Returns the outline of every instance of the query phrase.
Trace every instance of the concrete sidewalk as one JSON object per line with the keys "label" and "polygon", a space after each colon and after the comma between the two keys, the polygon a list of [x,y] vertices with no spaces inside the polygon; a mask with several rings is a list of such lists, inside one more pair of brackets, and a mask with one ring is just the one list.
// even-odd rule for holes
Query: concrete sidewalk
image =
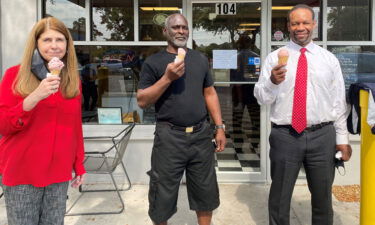
{"label": "concrete sidewalk", "polygon": [[[269,185],[259,184],[220,184],[220,189],[221,205],[214,213],[213,225],[264,225],[268,224],[268,217],[267,204]],[[72,225],[128,225],[153,225],[147,215],[148,203],[147,195],[148,189],[148,185],[134,185],[131,190],[121,193],[125,200],[125,211],[121,214],[98,216],[80,216],[66,217],[65,224]],[[291,225],[306,225],[311,224],[311,220],[310,195],[307,186],[299,184],[295,188],[292,202],[291,217]],[[335,215],[335,225],[352,225],[359,224],[359,203],[350,203],[340,202],[335,199],[333,203]],[[189,210],[185,185],[181,185],[178,204],[178,212],[174,215],[170,221],[169,225],[196,225],[195,213]],[[120,207],[114,195],[110,193],[105,193],[98,196],[95,194],[87,194],[82,200],[81,204],[77,205],[75,212],[77,212],[84,207],[104,210],[110,207]],[[0,199],[0,225],[7,225],[4,200]],[[70,190],[68,205],[77,197],[77,190]]]}

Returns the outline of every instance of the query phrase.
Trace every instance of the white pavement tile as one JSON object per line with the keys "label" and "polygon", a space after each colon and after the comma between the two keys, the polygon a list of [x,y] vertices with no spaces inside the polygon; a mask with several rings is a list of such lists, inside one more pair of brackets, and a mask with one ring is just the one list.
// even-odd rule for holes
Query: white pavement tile
{"label": "white pavement tile", "polygon": [[218,166],[219,168],[224,167],[241,167],[241,165],[239,161],[237,160],[221,160],[219,161],[218,162]]}

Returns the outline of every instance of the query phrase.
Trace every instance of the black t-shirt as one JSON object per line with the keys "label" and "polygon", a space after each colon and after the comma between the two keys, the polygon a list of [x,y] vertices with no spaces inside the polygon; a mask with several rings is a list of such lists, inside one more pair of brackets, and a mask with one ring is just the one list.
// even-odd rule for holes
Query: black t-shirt
{"label": "black t-shirt", "polygon": [[[155,105],[157,121],[167,121],[179,126],[190,126],[195,124],[207,117],[207,111],[203,93],[203,89],[213,85],[213,80],[209,71],[208,59],[201,53],[194,50],[188,49],[185,59],[185,74],[180,78],[174,81],[170,85],[158,100]],[[162,77],[168,64],[174,61],[176,55],[164,50],[160,52],[148,57],[144,63],[140,74],[139,89],[144,89],[150,87]]]}

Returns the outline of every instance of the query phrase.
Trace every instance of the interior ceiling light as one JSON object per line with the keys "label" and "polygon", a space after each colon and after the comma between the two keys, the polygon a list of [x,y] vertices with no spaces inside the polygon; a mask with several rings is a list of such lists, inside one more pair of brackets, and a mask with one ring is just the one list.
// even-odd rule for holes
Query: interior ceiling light
{"label": "interior ceiling light", "polygon": [[146,11],[178,11],[181,9],[177,7],[140,7],[141,10]]}
{"label": "interior ceiling light", "polygon": [[260,26],[260,23],[242,23],[240,24],[238,25],[240,26]]}
{"label": "interior ceiling light", "polygon": [[[272,10],[291,10],[293,7],[294,6],[272,6]],[[256,10],[261,10],[261,7],[260,7]]]}
{"label": "interior ceiling light", "polygon": [[240,28],[236,30],[243,31],[253,31],[257,29],[254,28]]}

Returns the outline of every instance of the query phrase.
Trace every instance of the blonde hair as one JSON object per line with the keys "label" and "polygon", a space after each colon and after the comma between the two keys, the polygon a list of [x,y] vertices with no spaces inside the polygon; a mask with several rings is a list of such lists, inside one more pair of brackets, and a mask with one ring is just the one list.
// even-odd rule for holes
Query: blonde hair
{"label": "blonde hair", "polygon": [[37,48],[37,42],[42,33],[43,33],[49,29],[62,33],[65,37],[67,41],[67,50],[65,55],[62,60],[66,66],[62,70],[60,74],[61,79],[60,83],[60,87],[62,94],[65,98],[73,98],[80,94],[79,88],[80,80],[78,70],[77,60],[72,38],[69,31],[61,21],[53,17],[48,17],[42,19],[35,24],[28,38],[18,74],[13,85],[13,89],[14,93],[26,97],[37,88],[40,82],[31,71],[31,63],[34,50]]}

